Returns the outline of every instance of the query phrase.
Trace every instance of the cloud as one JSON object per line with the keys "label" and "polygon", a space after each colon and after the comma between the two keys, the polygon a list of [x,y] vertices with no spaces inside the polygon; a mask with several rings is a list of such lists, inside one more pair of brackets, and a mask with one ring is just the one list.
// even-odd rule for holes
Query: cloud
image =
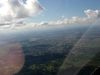
{"label": "cloud", "polygon": [[11,23],[0,23],[0,26],[7,25],[11,25]]}
{"label": "cloud", "polygon": [[48,25],[48,22],[44,21],[38,24],[41,26],[42,25]]}
{"label": "cloud", "polygon": [[[9,20],[5,22],[0,22],[0,28],[3,29],[8,29],[6,28],[13,29],[26,29],[35,27],[48,26],[53,26],[57,25],[55,26],[60,25],[72,26],[75,25],[73,26],[78,25],[94,25],[98,24],[99,26],[100,22],[100,18],[99,20],[100,16],[100,10],[96,10],[94,11],[89,9],[84,11],[86,13],[87,17],[82,18],[82,17],[73,16],[71,19],[65,18],[61,21],[61,20],[56,21],[52,21],[48,22],[49,21],[43,21],[39,23],[28,23],[28,24],[24,22],[25,18],[26,18],[36,15],[38,13],[42,12],[44,9],[39,3],[37,0],[27,0],[26,4],[23,4],[23,2],[19,2],[18,0],[15,2],[15,0],[12,1],[13,0],[9,0],[11,1],[10,4],[13,4],[8,6],[12,6],[10,7],[14,6],[14,8],[11,8],[11,11],[15,12],[15,13],[14,17],[13,15],[8,13],[7,16],[1,16],[1,13],[0,15],[3,19],[7,20]],[[21,9],[25,9],[23,11],[26,13],[21,12]],[[32,9],[36,10],[37,11],[33,11]],[[27,12],[31,14],[26,14]],[[13,9],[16,8],[18,10]],[[14,3],[18,2],[17,3],[17,4]],[[63,17],[65,17],[64,14]],[[11,22],[8,22],[10,21],[11,19]],[[26,11],[27,10],[28,10],[30,11]],[[22,8],[19,8],[20,7]],[[31,11],[32,10],[32,13]],[[1,21],[1,18],[0,20]]]}
{"label": "cloud", "polygon": [[63,18],[65,18],[64,14],[62,17]]}
{"label": "cloud", "polygon": [[100,18],[100,10],[95,10],[95,11],[88,9],[90,10],[86,10],[84,11],[88,17],[89,18],[93,19],[97,19]]}
{"label": "cloud", "polygon": [[[100,15],[99,14],[100,14],[100,10],[96,10],[94,11],[89,9],[84,11],[86,13],[87,17],[84,17],[85,18],[77,17],[77,16],[73,16],[72,19],[65,18],[65,19],[61,21],[61,20],[55,21],[55,22],[54,21],[50,21],[51,22],[44,21],[40,23],[37,23],[35,25],[37,25],[37,28],[38,26],[51,26],[52,25],[53,26],[53,25],[67,25],[67,26],[70,26],[70,25],[94,25],[94,24],[100,24],[100,19],[99,18],[100,18]],[[66,17],[63,15],[62,17]],[[98,19],[98,20],[95,20],[95,19]],[[35,27],[36,27],[36,26]]]}
{"label": "cloud", "polygon": [[25,21],[20,21],[15,24],[23,24],[24,22]]}
{"label": "cloud", "polygon": [[[0,30],[3,29],[14,29],[27,28],[26,23],[25,24],[24,20],[30,17],[33,17],[40,13],[44,11],[44,6],[43,8],[37,0],[27,0],[25,5],[22,0],[0,0]],[[28,27],[31,26],[29,27],[34,26],[32,27],[37,26],[37,24],[33,25],[34,24],[30,24]]]}
{"label": "cloud", "polygon": [[25,19],[29,17],[32,17],[42,12],[44,9],[37,0],[27,0],[25,5],[22,1],[23,0],[18,1],[20,0],[3,0],[5,1],[1,0],[0,1],[0,6],[1,4],[0,11],[0,22],[12,22],[13,20],[13,22],[17,20],[20,20]]}

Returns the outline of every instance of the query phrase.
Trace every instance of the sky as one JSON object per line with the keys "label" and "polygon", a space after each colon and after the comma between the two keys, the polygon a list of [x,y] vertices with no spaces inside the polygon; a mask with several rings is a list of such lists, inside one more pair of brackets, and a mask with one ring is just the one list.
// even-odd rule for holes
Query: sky
{"label": "sky", "polygon": [[60,25],[69,26],[78,26],[95,25],[99,25],[100,23],[100,0],[0,0],[0,30],[6,30],[23,29],[34,28],[46,26],[62,26]]}

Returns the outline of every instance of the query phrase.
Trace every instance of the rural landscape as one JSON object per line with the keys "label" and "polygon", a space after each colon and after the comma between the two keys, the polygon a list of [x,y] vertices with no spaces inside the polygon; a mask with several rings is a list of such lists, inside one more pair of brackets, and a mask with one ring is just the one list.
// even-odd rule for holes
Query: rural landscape
{"label": "rural landscape", "polygon": [[[0,45],[2,46],[0,50],[1,55],[0,56],[1,60],[0,61],[0,73],[5,73],[5,75],[12,75],[9,73],[14,73],[14,75],[63,75],[69,74],[67,75],[89,75],[100,66],[100,33],[99,26],[95,26],[91,28],[90,27],[67,29],[62,29],[51,31],[44,32],[46,31],[39,32],[36,34],[33,33],[33,34],[27,36],[27,33],[25,38],[24,35],[20,33],[16,37],[15,34],[9,34],[12,36],[7,36],[4,38],[0,38],[3,39],[3,43],[5,40],[5,43]],[[3,34],[2,36],[4,36]]]}

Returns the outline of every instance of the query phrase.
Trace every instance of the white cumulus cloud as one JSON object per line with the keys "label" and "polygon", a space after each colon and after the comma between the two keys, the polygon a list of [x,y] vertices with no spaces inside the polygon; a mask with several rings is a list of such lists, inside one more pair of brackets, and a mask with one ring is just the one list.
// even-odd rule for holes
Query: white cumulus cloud
{"label": "white cumulus cloud", "polygon": [[23,0],[0,0],[0,6],[1,4],[0,11],[0,22],[13,22],[17,20],[22,20],[23,18],[23,20],[29,17],[32,17],[42,12],[44,9],[37,0],[27,0],[25,5],[22,1]]}
{"label": "white cumulus cloud", "polygon": [[88,9],[90,10],[86,10],[84,11],[88,17],[88,18],[95,19],[100,18],[100,10],[95,10],[95,11]]}

